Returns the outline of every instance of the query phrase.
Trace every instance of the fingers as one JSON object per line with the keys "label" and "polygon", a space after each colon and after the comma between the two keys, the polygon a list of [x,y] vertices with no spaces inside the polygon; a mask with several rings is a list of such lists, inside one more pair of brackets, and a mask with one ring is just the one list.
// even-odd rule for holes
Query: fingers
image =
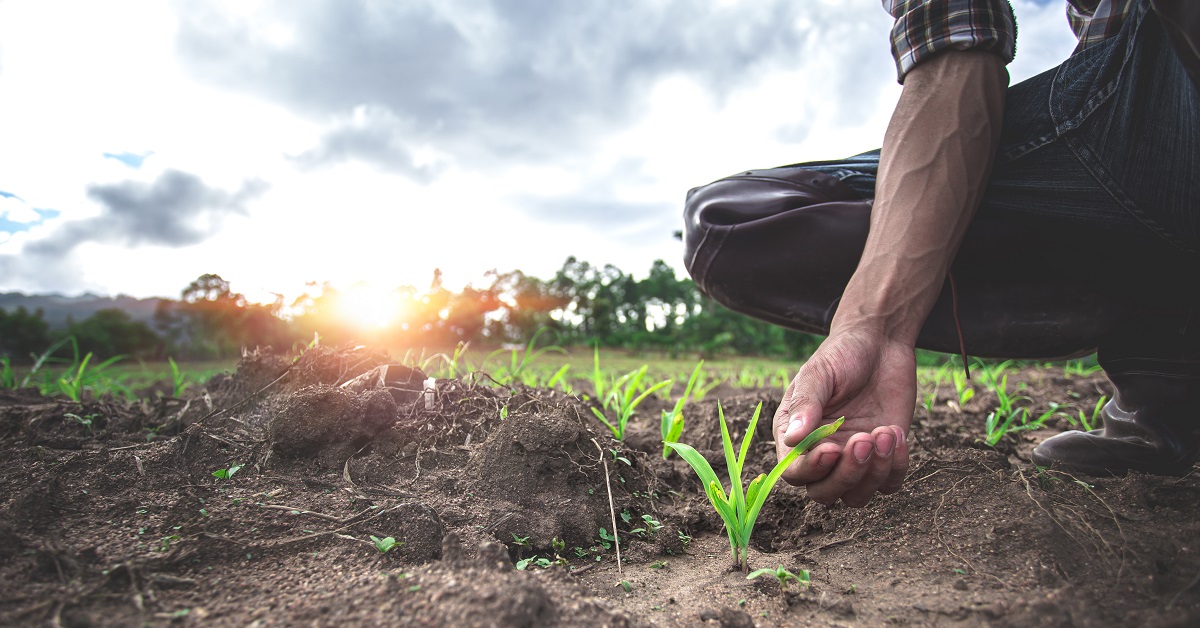
{"label": "fingers", "polygon": [[784,454],[820,425],[825,406],[833,394],[834,380],[832,373],[826,368],[822,360],[814,359],[803,365],[790,385],[775,415],[773,427],[777,445]]}
{"label": "fingers", "polygon": [[[890,426],[878,427],[871,433],[861,433],[851,436],[833,468],[827,470],[821,478],[808,484],[808,495],[815,501],[828,505],[840,500],[852,507],[864,507],[876,492],[895,492],[902,485],[908,462],[907,445],[901,428]],[[803,479],[806,473],[802,463],[796,477]],[[818,469],[809,469],[810,474]]]}

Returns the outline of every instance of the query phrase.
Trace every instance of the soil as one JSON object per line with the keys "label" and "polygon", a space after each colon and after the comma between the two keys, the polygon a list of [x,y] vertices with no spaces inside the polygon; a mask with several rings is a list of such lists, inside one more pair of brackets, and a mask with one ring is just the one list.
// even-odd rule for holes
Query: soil
{"label": "soil", "polygon": [[[750,566],[810,571],[811,585],[780,587],[773,577],[749,580],[731,564],[727,537],[690,469],[676,457],[662,459],[656,407],[643,407],[624,443],[614,441],[580,398],[554,391],[498,387],[481,377],[438,381],[429,388],[421,372],[389,364],[385,355],[319,348],[294,360],[264,352],[247,355],[233,376],[218,377],[184,399],[71,402],[26,390],[0,391],[0,625],[333,625],[664,626],[881,625],[1200,625],[1200,472],[1178,477],[1077,478],[1031,466],[1028,452],[1039,439],[1069,426],[1056,418],[1049,429],[1006,436],[994,449],[980,443],[984,418],[996,399],[983,392],[959,409],[948,386],[929,409],[915,409],[910,475],[904,489],[859,509],[813,504],[800,489],[780,484],[768,500],[753,537]],[[1112,389],[1102,374],[1066,377],[1060,370],[1028,369],[1009,374],[1009,390],[1023,382],[1037,414],[1054,401],[1089,410]],[[778,390],[724,390],[719,397],[737,440],[760,401],[764,412],[745,475],[767,471],[773,460],[769,419],[780,399]],[[683,438],[723,470],[714,397],[690,406]],[[621,542],[621,564],[609,539],[615,511]],[[384,554],[371,536],[398,541]]]}

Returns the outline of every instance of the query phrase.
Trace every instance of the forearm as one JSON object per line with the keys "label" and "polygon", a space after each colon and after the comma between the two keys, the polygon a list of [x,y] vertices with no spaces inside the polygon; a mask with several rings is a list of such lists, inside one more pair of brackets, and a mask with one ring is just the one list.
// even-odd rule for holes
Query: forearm
{"label": "forearm", "polygon": [[832,323],[831,333],[849,327],[868,328],[895,340],[915,345],[917,335],[941,289],[947,271],[986,187],[1000,132],[1008,77],[1001,58],[990,53],[949,51],[929,59],[909,73],[883,143],[869,234],[859,265],[848,285]]}

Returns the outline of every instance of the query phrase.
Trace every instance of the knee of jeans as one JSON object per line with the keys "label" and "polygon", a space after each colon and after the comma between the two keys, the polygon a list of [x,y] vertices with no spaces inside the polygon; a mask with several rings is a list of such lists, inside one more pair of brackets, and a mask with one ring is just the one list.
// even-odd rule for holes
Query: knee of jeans
{"label": "knee of jeans", "polygon": [[826,174],[794,167],[774,168],[776,169],[746,171],[688,191],[684,210],[684,222],[685,260],[690,264],[697,250],[713,230],[727,229],[819,203],[855,199],[855,194],[841,181]]}

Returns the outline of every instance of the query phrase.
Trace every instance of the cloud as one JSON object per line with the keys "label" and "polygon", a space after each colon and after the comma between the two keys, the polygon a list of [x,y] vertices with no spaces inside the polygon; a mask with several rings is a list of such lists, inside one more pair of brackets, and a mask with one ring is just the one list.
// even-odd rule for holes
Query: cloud
{"label": "cloud", "polygon": [[136,246],[146,244],[178,247],[197,244],[213,233],[227,214],[245,214],[243,203],[262,194],[267,186],[258,180],[245,183],[238,191],[232,193],[208,186],[196,175],[176,170],[166,170],[152,182],[129,181],[111,184],[89,186],[87,192],[89,197],[101,204],[103,211],[97,216],[65,222],[45,237],[25,244],[24,254],[42,258],[62,258],[84,243],[93,242]]}
{"label": "cloud", "polygon": [[358,158],[419,179],[435,172],[421,166],[419,156],[429,147],[471,168],[512,161],[556,162],[585,160],[589,149],[610,132],[638,118],[656,81],[682,75],[700,84],[717,100],[758,80],[769,71],[799,66],[814,30],[798,28],[799,21],[834,10],[824,4],[786,0],[734,3],[718,6],[708,0],[674,0],[616,5],[606,0],[580,0],[548,3],[525,0],[430,0],[399,3],[370,3],[327,0],[298,5],[277,0],[256,14],[239,16],[223,13],[211,3],[181,4],[176,50],[190,72],[222,87],[256,94],[333,127],[301,160],[311,165]]}

